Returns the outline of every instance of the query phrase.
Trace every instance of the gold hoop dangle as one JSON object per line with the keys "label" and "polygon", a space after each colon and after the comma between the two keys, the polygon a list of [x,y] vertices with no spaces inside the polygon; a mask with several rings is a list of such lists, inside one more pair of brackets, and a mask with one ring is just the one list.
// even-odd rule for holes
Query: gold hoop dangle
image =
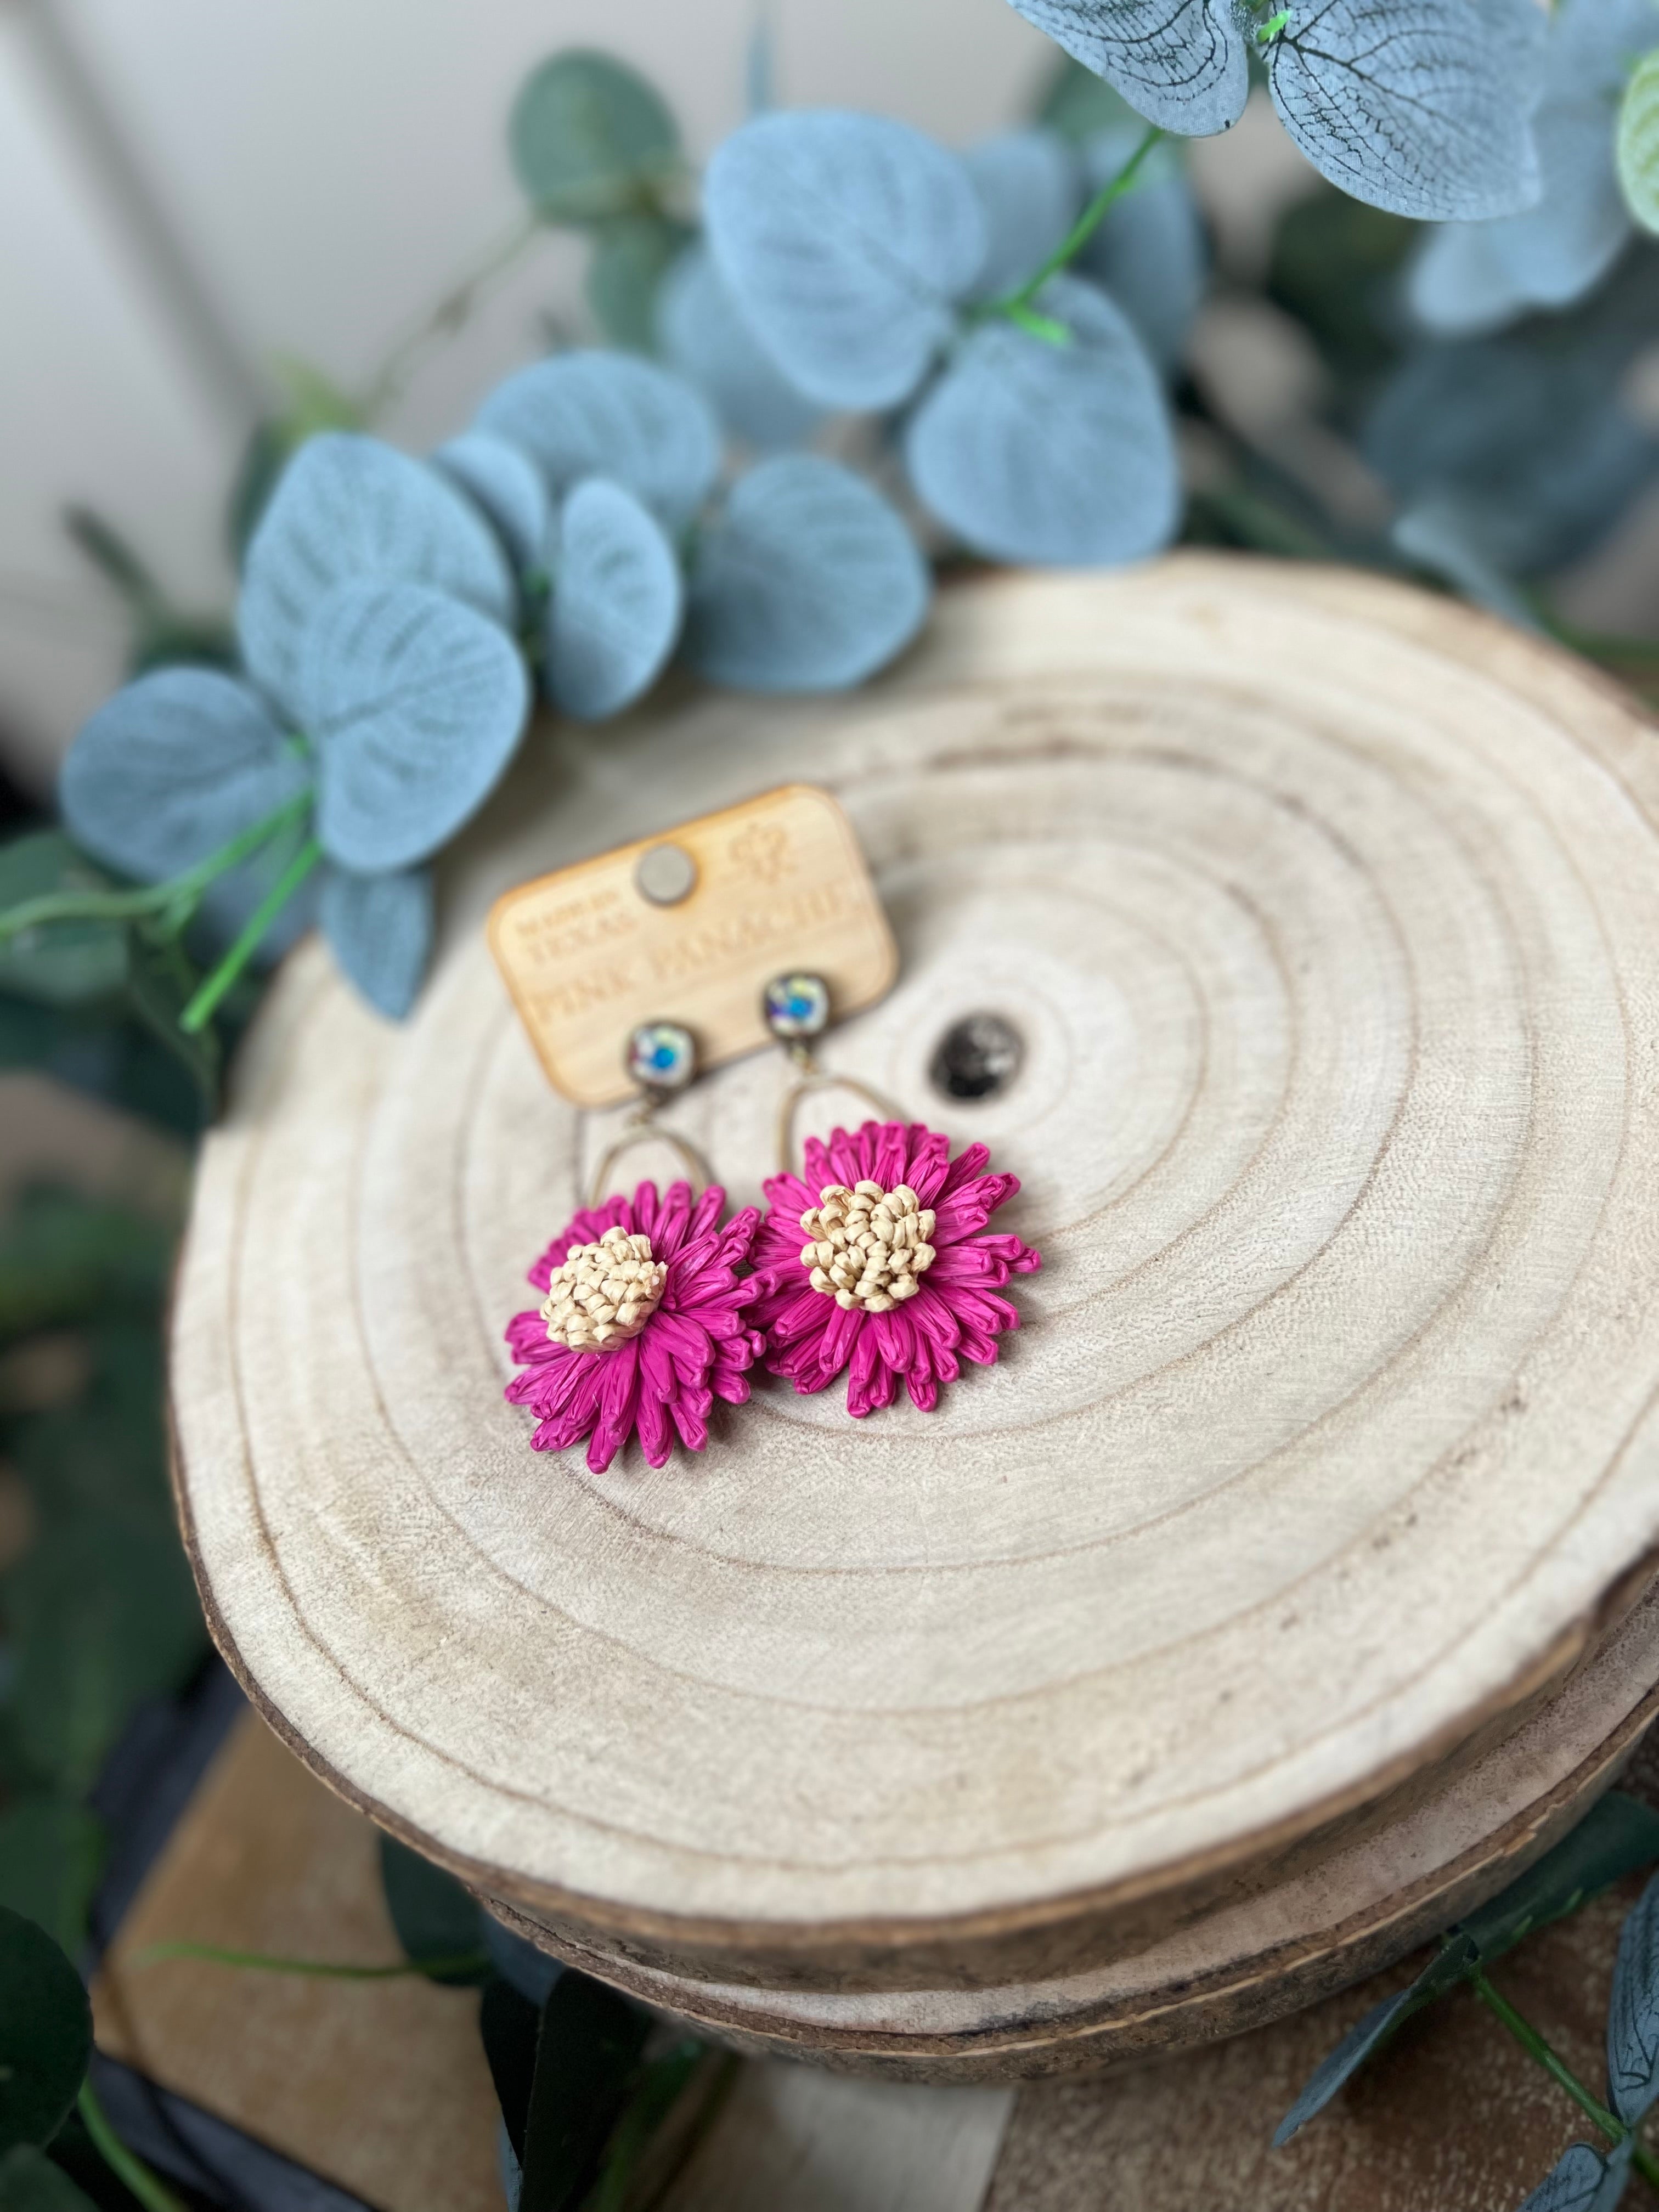
{"label": "gold hoop dangle", "polygon": [[614,1165],[629,1149],[645,1141],[660,1142],[673,1151],[688,1170],[694,1199],[714,1181],[714,1170],[699,1150],[679,1133],[656,1125],[654,1115],[690,1086],[698,1073],[696,1046],[691,1033],[680,1024],[655,1022],[639,1025],[630,1034],[624,1054],[625,1066],[641,1091],[641,1103],[618,1137],[602,1157],[592,1180],[588,1205],[596,1207],[603,1200]]}
{"label": "gold hoop dangle", "polygon": [[813,973],[794,972],[774,976],[764,988],[762,1003],[763,1017],[771,1033],[782,1044],[799,1074],[780,1103],[776,1127],[779,1166],[785,1173],[794,1173],[794,1124],[801,1104],[812,1095],[832,1088],[849,1091],[870,1103],[882,1120],[904,1121],[908,1118],[896,1103],[858,1079],[823,1070],[816,1060],[810,1043],[828,1027],[831,1012],[830,994],[824,980]]}

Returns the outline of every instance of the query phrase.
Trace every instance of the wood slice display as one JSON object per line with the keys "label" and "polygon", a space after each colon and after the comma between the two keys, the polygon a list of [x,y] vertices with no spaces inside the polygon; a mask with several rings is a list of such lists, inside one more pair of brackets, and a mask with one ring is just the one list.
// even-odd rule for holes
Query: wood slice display
{"label": "wood slice display", "polygon": [[[233,1110],[207,1146],[177,1297],[173,1377],[180,1506],[215,1633],[270,1718],[326,1779],[584,1963],[739,2031],[868,2065],[902,2033],[903,2068],[1024,2071],[1114,2055],[1075,2027],[1133,1989],[1137,2049],[1246,2023],[1224,1991],[1243,1978],[1295,2003],[1297,1946],[1358,1975],[1499,1884],[1612,1770],[1659,1672],[1642,1565],[1659,1541],[1659,756],[1630,703],[1563,654],[1452,605],[1372,578],[1188,556],[1128,575],[989,579],[947,589],[923,646],[865,694],[805,705],[682,692],[603,732],[540,732],[449,874],[441,962],[406,1027],[367,1013],[314,944],[289,957],[245,1048]],[[1005,1224],[1045,1255],[1017,1291],[1024,1327],[925,1415],[904,1405],[852,1423],[837,1390],[805,1400],[769,1381],[664,1470],[532,1454],[501,1336],[532,1260],[569,1218],[627,1110],[582,1115],[550,1091],[489,961],[481,923],[495,893],[549,868],[794,779],[830,788],[854,822],[899,940],[900,980],[884,1003],[830,1034],[822,1057],[1022,1177]],[[769,1053],[701,1081],[668,1115],[743,1204],[757,1198],[787,1066]],[[1012,1079],[975,1101],[942,1095],[933,1071],[955,1024],[995,1013],[1024,1048]],[[789,949],[757,945],[757,988]]]}

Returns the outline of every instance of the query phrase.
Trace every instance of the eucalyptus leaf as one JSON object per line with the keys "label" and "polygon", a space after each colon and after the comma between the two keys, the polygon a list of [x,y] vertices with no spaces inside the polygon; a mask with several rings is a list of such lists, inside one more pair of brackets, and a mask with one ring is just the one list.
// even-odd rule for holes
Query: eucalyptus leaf
{"label": "eucalyptus leaf", "polygon": [[602,331],[610,343],[646,355],[654,349],[657,295],[665,276],[693,235],[688,226],[669,218],[648,212],[617,217],[597,228],[586,280],[586,300]]}
{"label": "eucalyptus leaf", "polygon": [[546,678],[550,696],[563,712],[585,720],[600,720],[620,711],[651,686],[674,648],[684,614],[684,589],[678,561],[659,524],[632,493],[604,478],[591,478],[574,489],[560,513],[551,562],[553,580],[548,611]]}
{"label": "eucalyptus leaf", "polygon": [[580,349],[533,364],[505,380],[477,410],[477,427],[520,447],[535,461],[556,501],[584,477],[605,475],[635,494],[672,531],[684,526],[705,499],[718,475],[721,452],[718,426],[704,398],[684,380],[632,356]]}
{"label": "eucalyptus leaf", "polygon": [[0,1908],[0,2154],[20,2145],[44,2146],[52,2138],[73,2105],[92,2053],[92,2022],[88,1997],[75,1969],[60,1948],[35,1923],[9,1909]]}
{"label": "eucalyptus leaf", "polygon": [[626,212],[672,177],[683,161],[678,131],[672,115],[653,88],[638,73],[605,52],[573,49],[553,57],[538,67],[524,84],[514,105],[507,130],[512,159],[520,185],[540,215],[550,222],[586,223]]}
{"label": "eucalyptus leaf", "polygon": [[897,404],[914,391],[954,329],[954,303],[969,292],[985,260],[988,240],[980,202],[962,159],[902,124],[886,118],[831,110],[777,112],[751,120],[723,143],[710,162],[703,192],[708,236],[722,279],[754,335],[803,395],[827,407],[874,409]]}
{"label": "eucalyptus leaf", "polygon": [[611,1990],[579,1973],[567,1972],[554,1985],[543,2008],[523,2147],[520,2212],[574,2212],[591,2183],[611,2130],[624,2106],[648,2027],[648,2016]]}
{"label": "eucalyptus leaf", "polygon": [[[1143,161],[1129,189],[1112,205],[1073,265],[1076,272],[1097,281],[1133,325],[1155,362],[1167,372],[1179,362],[1203,299],[1208,276],[1208,256],[1202,222],[1182,161],[1173,147],[1159,144]],[[1132,124],[1097,133],[1083,149],[1086,188],[1097,192],[1122,172],[1139,145],[1141,134]]]}
{"label": "eucalyptus leaf", "polygon": [[55,2162],[33,2146],[17,2145],[0,2160],[0,2212],[97,2212],[93,2202]]}
{"label": "eucalyptus leaf", "polygon": [[0,1814],[0,1904],[38,1923],[69,1954],[76,1953],[86,1938],[88,1913],[105,1854],[105,1836],[100,1823],[83,1806],[68,1797],[33,1793],[15,1796]]}
{"label": "eucalyptus leaf", "polygon": [[904,447],[912,482],[925,505],[974,550],[992,558],[1037,563],[1097,564],[1127,562],[1148,555],[1167,542],[1177,523],[1181,493],[1173,436],[1158,374],[1128,320],[1097,289],[1079,279],[1060,276],[1045,287],[1035,305],[1066,328],[1067,342],[1056,344],[1002,319],[986,322],[969,337],[908,424]]}
{"label": "eucalyptus leaf", "polygon": [[305,792],[310,782],[309,767],[254,691],[246,684],[216,672],[171,668],[143,677],[118,691],[91,716],[72,744],[60,775],[59,801],[70,836],[90,854],[128,875],[153,883],[180,873]]}
{"label": "eucalyptus leaf", "polygon": [[[50,1006],[68,1006],[111,996],[124,986],[127,966],[126,933],[118,921],[76,921],[45,923],[0,940],[0,988]],[[107,890],[110,880],[91,866],[61,831],[50,830],[30,832],[0,847],[0,910],[58,892]]]}
{"label": "eucalyptus leaf", "polygon": [[[456,1878],[389,1835],[379,1838],[381,1888],[400,1946],[412,1962],[455,1957],[483,1949],[484,1913],[477,1902]],[[427,1978],[448,1985],[474,1985],[488,1977],[488,1967],[431,1973]]]}
{"label": "eucalyptus leaf", "polygon": [[56,1009],[0,993],[0,1068],[27,1068],[49,1075],[71,1089],[117,1105],[161,1128],[190,1140],[199,1132],[204,1116],[200,1095],[154,1037],[117,1009],[105,1006]]}
{"label": "eucalyptus leaf", "polygon": [[994,300],[1013,291],[1036,271],[1065,239],[1080,209],[1081,179],[1077,159],[1065,140],[1051,131],[1028,129],[1004,133],[970,147],[963,156],[985,218],[988,242],[985,258],[968,296],[975,301]]}
{"label": "eucalyptus leaf", "polygon": [[802,443],[821,417],[822,409],[798,392],[763,348],[740,315],[705,245],[698,244],[682,255],[667,275],[657,301],[657,337],[662,351],[673,368],[705,392],[730,434],[763,453]]}
{"label": "eucalyptus leaf", "polygon": [[1644,54],[1632,74],[1619,112],[1616,141],[1616,165],[1619,181],[1627,209],[1635,221],[1649,232],[1659,233],[1659,46]]}
{"label": "eucalyptus leaf", "polygon": [[521,575],[538,568],[550,519],[551,503],[545,481],[530,456],[506,440],[482,430],[469,430],[434,451],[431,463],[459,486],[477,503],[497,532]]}
{"label": "eucalyptus leaf", "polygon": [[516,620],[516,591],[508,563],[493,531],[445,475],[371,437],[334,432],[308,440],[286,470],[248,549],[238,625],[246,665],[254,680],[290,714],[301,706],[301,675],[309,652],[309,634],[322,604],[338,586],[397,583],[418,585],[450,596],[507,629]]}
{"label": "eucalyptus leaf", "polygon": [[1364,427],[1361,450],[1406,507],[1425,498],[1455,499],[1479,536],[1483,556],[1506,574],[1525,575],[1562,565],[1590,550],[1651,478],[1659,449],[1620,403],[1620,357],[1615,350],[1587,345],[1566,350],[1534,345],[1519,337],[1503,337],[1429,349],[1410,359],[1383,391]]}
{"label": "eucalyptus leaf", "polygon": [[503,630],[457,600],[417,585],[366,583],[337,587],[323,604],[307,635],[307,654],[295,686],[319,757],[316,831],[330,857],[348,870],[369,874],[410,867],[443,844],[480,805],[504,770],[522,732],[529,690],[520,654]]}
{"label": "eucalyptus leaf", "polygon": [[1518,2212],[1614,2212],[1627,2185],[1635,2145],[1628,2137],[1613,2151],[1603,2155],[1583,2142],[1571,2145],[1543,2183],[1526,2197]]}
{"label": "eucalyptus leaf", "polygon": [[1636,2128],[1659,2096],[1659,1879],[1650,1883],[1623,1924],[1616,1958],[1607,2021],[1607,2071],[1610,2102],[1628,2127]]}
{"label": "eucalyptus leaf", "polygon": [[1584,1903],[1629,1874],[1659,1861],[1659,1811],[1621,1791],[1613,1790],[1601,1796],[1573,1829],[1491,1900],[1463,1917],[1458,1930],[1475,1944],[1483,1960],[1490,1961],[1531,1933],[1578,1910]]}
{"label": "eucalyptus leaf", "polygon": [[759,464],[738,482],[722,514],[702,532],[694,558],[689,594],[686,656],[708,679],[741,688],[769,691],[822,690],[854,684],[884,665],[913,637],[927,613],[930,574],[900,516],[871,486],[837,463],[813,455],[781,455]]}
{"label": "eucalyptus leaf", "polygon": [[1133,120],[1135,112],[1115,88],[1068,53],[1061,53],[1035,115],[1039,125],[1056,132],[1073,146],[1080,148],[1099,132]]}
{"label": "eucalyptus leaf", "polygon": [[1534,0],[1301,0],[1268,48],[1267,65],[1273,102],[1291,137],[1320,173],[1361,201],[1418,219],[1476,219],[1512,214],[1536,202],[1541,180],[1529,119],[1541,90],[1545,15]]}
{"label": "eucalyptus leaf", "polygon": [[1521,628],[1538,631],[1543,627],[1523,593],[1487,556],[1483,548],[1479,515],[1455,498],[1426,496],[1403,510],[1394,520],[1389,533],[1393,544],[1411,562],[1448,582],[1468,599]]}
{"label": "eucalyptus leaf", "polygon": [[1209,136],[1229,129],[1243,112],[1249,87],[1245,46],[1237,27],[1231,0],[1012,0],[1018,11],[1086,68],[1109,81],[1137,112],[1165,129],[1188,136]]}
{"label": "eucalyptus leaf", "polygon": [[1631,218],[1621,195],[1614,163],[1613,122],[1632,54],[1659,33],[1659,10],[1651,0],[1562,0],[1548,19],[1545,93],[1533,120],[1542,183],[1539,203],[1520,214],[1476,225],[1448,225],[1431,235],[1412,272],[1410,301],[1419,320],[1437,333],[1461,335],[1495,329],[1534,307],[1560,308],[1587,293],[1605,273],[1631,234]]}
{"label": "eucalyptus leaf", "polygon": [[324,874],[319,901],[319,923],[340,969],[369,1005],[391,1019],[402,1019],[412,1007],[428,965],[434,935],[433,892],[429,872],[418,868],[364,876],[331,866]]}
{"label": "eucalyptus leaf", "polygon": [[[1442,1992],[1442,1986],[1430,1984],[1431,1971],[1369,2009],[1314,2071],[1273,2134],[1273,2147],[1282,2147],[1322,2110],[1410,2016]],[[1471,1955],[1465,1946],[1459,1954],[1467,1965]]]}

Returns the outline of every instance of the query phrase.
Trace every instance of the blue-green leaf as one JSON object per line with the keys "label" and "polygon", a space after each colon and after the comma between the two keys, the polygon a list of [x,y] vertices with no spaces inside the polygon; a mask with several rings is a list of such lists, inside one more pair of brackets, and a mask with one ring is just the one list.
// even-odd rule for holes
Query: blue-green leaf
{"label": "blue-green leaf", "polygon": [[703,532],[691,574],[686,657],[710,680],[767,692],[829,690],[856,684],[881,666],[912,639],[925,617],[930,596],[930,575],[899,515],[869,484],[841,465],[816,455],[784,455],[761,464],[738,481],[723,514]]}
{"label": "blue-green leaf", "polygon": [[1486,552],[1480,511],[1454,495],[1427,495],[1403,509],[1395,519],[1389,532],[1392,542],[1407,559],[1432,575],[1438,576],[1469,600],[1522,629],[1540,630],[1543,626],[1519,587],[1510,579]]}
{"label": "blue-green leaf", "polygon": [[583,477],[596,475],[610,477],[634,493],[672,531],[690,520],[715,482],[721,456],[719,428],[703,396],[681,379],[635,356],[612,352],[582,349],[533,364],[507,379],[479,408],[476,426],[523,448],[539,467],[556,501]]}
{"label": "blue-green leaf", "polygon": [[657,298],[666,275],[693,235],[686,224],[653,212],[622,216],[596,228],[585,283],[586,296],[599,329],[611,344],[647,356],[654,350]]}
{"label": "blue-green leaf", "polygon": [[456,483],[476,502],[495,528],[521,575],[540,567],[551,514],[551,503],[544,477],[529,455],[506,440],[480,429],[466,432],[438,448],[432,457],[433,465]]}
{"label": "blue-green leaf", "polygon": [[1406,507],[1426,499],[1455,500],[1486,559],[1509,574],[1525,575],[1561,565],[1589,550],[1652,477],[1659,449],[1619,402],[1619,362],[1596,349],[1534,346],[1517,337],[1477,341],[1427,349],[1411,358],[1386,387],[1364,427],[1362,450]]}
{"label": "blue-green leaf", "polygon": [[1086,68],[1109,81],[1138,112],[1167,130],[1189,136],[1211,135],[1228,129],[1242,114],[1249,87],[1245,46],[1235,22],[1231,0],[1012,0],[1018,9]]}
{"label": "blue-green leaf", "polygon": [[508,628],[515,619],[516,592],[507,560],[493,533],[468,501],[440,473],[371,437],[338,432],[313,438],[300,448],[278,483],[248,550],[237,623],[245,660],[253,679],[286,711],[295,710],[295,686],[307,633],[320,602],[336,585],[375,580],[418,583],[453,595]]}
{"label": "blue-green leaf", "polygon": [[705,181],[705,217],[714,259],[743,318],[790,380],[807,397],[828,407],[875,409],[898,404],[913,392],[954,329],[953,305],[972,288],[987,254],[987,229],[979,201],[962,160],[905,125],[878,117],[825,110],[771,112],[748,123],[716,149]]}
{"label": "blue-green leaf", "polygon": [[159,881],[180,872],[307,789],[308,768],[256,694],[246,684],[213,671],[172,667],[143,677],[117,693],[91,716],[72,744],[61,772],[58,797],[66,824],[74,840],[95,857],[142,881]]}
{"label": "blue-green leaf", "polygon": [[1614,169],[1613,120],[1632,53],[1659,35],[1659,10],[1651,0],[1562,0],[1548,20],[1544,95],[1533,120],[1542,184],[1539,204],[1522,213],[1475,225],[1446,225],[1431,235],[1411,271],[1411,305],[1426,328],[1452,337],[1496,329],[1535,307],[1560,307],[1583,296],[1601,278],[1631,234],[1632,224]]}
{"label": "blue-green leaf", "polygon": [[1659,1878],[1649,1884],[1623,1924],[1615,1963],[1607,2024],[1607,2067],[1610,2100],[1620,2117],[1634,2129],[1659,2097]]}
{"label": "blue-green leaf", "polygon": [[413,1006],[429,961],[434,930],[432,884],[428,870],[417,869],[362,875],[332,866],[324,875],[318,919],[341,969],[368,1004],[390,1018],[402,1019]]}
{"label": "blue-green leaf", "polygon": [[[1208,257],[1203,224],[1182,163],[1174,148],[1160,144],[1145,159],[1130,189],[1109,210],[1073,265],[1077,273],[1092,277],[1126,314],[1157,363],[1168,373],[1180,361],[1204,295],[1208,275]],[[1121,173],[1135,152],[1142,135],[1132,124],[1097,133],[1084,149],[1087,190],[1096,192]]]}
{"label": "blue-green leaf", "polygon": [[1424,2002],[1414,1983],[1370,2008],[1314,2071],[1274,2131],[1273,2141],[1274,2147],[1281,2147],[1329,2103],[1340,2088]]}
{"label": "blue-green leaf", "polygon": [[509,122],[509,143],[514,171],[526,194],[546,221],[585,223],[622,214],[638,203],[641,187],[659,186],[678,169],[682,155],[674,118],[653,88],[638,73],[605,52],[572,49],[549,58],[527,78],[514,103]]}
{"label": "blue-green leaf", "polygon": [[720,276],[707,246],[700,244],[684,252],[665,279],[658,298],[658,337],[671,365],[707,394],[729,434],[761,453],[781,449],[803,442],[820,418],[823,410],[795,389],[747,327]]}
{"label": "blue-green leaf", "polygon": [[1545,15],[1534,0],[1298,0],[1267,52],[1273,101],[1292,139],[1324,176],[1361,201],[1416,218],[1471,220],[1511,214],[1535,203],[1540,192],[1539,163],[1528,120],[1541,90]]}
{"label": "blue-green leaf", "polygon": [[551,697],[563,711],[583,720],[600,720],[622,710],[648,689],[669,658],[679,634],[684,599],[680,569],[672,544],[648,510],[622,485],[592,477],[574,489],[559,514],[552,556],[553,580],[547,617],[547,684]]}
{"label": "blue-green leaf", "polygon": [[454,599],[416,585],[368,583],[340,587],[324,602],[307,635],[308,651],[296,687],[319,756],[317,832],[329,856],[346,869],[369,874],[404,868],[428,856],[459,828],[492,789],[518,744],[528,703],[528,685],[520,653],[500,627]]}
{"label": "blue-green leaf", "polygon": [[1582,2142],[1571,2145],[1543,2183],[1526,2197],[1517,2212],[1614,2212],[1627,2185],[1635,2145],[1628,2136],[1617,2148],[1604,2155]]}
{"label": "blue-green leaf", "polygon": [[904,447],[912,480],[925,505],[974,549],[993,558],[1026,562],[1087,565],[1122,562],[1144,556],[1168,542],[1179,518],[1179,481],[1173,437],[1158,377],[1127,319],[1096,288],[1078,279],[1055,278],[1036,304],[1069,330],[1069,342],[1057,344],[998,319],[976,330],[914,416]]}
{"label": "blue-green leaf", "polygon": [[963,156],[985,217],[988,243],[986,255],[969,296],[980,301],[996,299],[1012,291],[1034,274],[1065,238],[1080,208],[1081,180],[1073,151],[1056,133],[1037,128],[1005,133],[970,147]]}

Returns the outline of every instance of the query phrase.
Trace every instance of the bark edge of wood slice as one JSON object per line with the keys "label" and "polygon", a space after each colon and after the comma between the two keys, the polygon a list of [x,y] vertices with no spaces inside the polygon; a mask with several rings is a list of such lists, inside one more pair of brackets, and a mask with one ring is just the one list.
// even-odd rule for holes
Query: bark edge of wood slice
{"label": "bark edge of wood slice", "polygon": [[[880,684],[836,702],[736,702],[685,689],[600,736],[541,732],[448,872],[443,955],[415,1019],[399,1030],[364,1012],[313,944],[290,956],[244,1049],[232,1112],[206,1145],[175,1305],[173,1386],[180,1512],[214,1632],[265,1713],[325,1779],[493,1897],[646,1966],[765,1990],[995,1987],[1109,1961],[1435,1793],[1554,1693],[1629,1600],[1629,1578],[1658,1541],[1659,788],[1650,726],[1615,690],[1555,650],[1450,604],[1370,577],[1187,555],[1121,576],[996,577],[947,589],[925,643]],[[605,1476],[528,1450],[528,1418],[502,1402],[502,1327],[623,1115],[579,1113],[549,1091],[487,957],[481,917],[496,892],[549,867],[796,777],[824,783],[849,811],[896,926],[902,972],[887,1002],[831,1034],[823,1056],[1022,1176],[1006,1221],[1043,1249],[1044,1271],[1018,1285],[1024,1328],[928,1417],[901,1407],[863,1421],[769,1383],[718,1421],[708,1453],[652,1474],[629,1453]],[[743,1203],[758,1194],[784,1064],[763,1054],[699,1083],[672,1113]],[[1018,1079],[982,1102],[941,1098],[927,1070],[952,1022],[999,1012],[1024,1041]]]}

